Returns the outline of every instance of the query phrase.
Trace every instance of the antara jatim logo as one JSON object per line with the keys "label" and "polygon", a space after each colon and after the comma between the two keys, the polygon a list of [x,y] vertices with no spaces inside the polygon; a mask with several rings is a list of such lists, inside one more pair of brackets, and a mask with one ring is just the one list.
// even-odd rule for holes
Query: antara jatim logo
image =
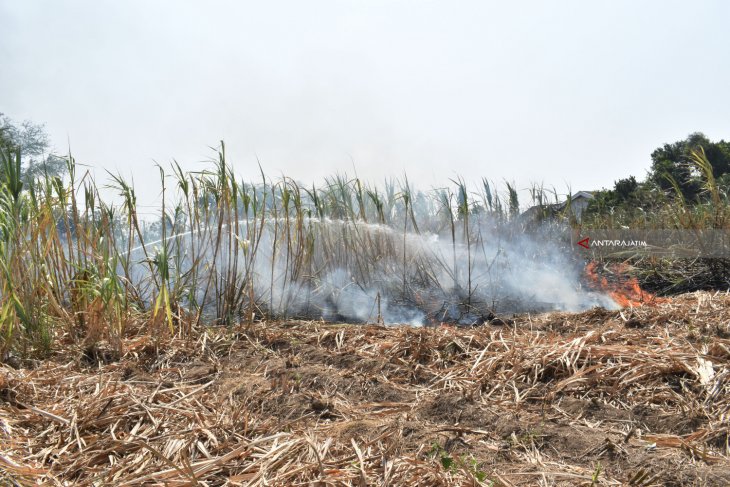
{"label": "antara jatim logo", "polygon": [[577,245],[587,249],[598,247],[647,247],[648,245],[645,240],[641,240],[609,239],[592,239],[589,237],[585,237],[577,242],[576,243]]}

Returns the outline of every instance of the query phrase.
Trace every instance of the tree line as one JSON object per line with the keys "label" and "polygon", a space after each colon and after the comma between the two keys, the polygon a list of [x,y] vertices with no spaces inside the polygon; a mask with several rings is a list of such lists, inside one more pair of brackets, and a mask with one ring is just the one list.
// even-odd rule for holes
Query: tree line
{"label": "tree line", "polygon": [[589,214],[601,214],[607,212],[621,211],[627,213],[641,211],[645,212],[670,202],[680,200],[682,204],[693,205],[705,203],[712,197],[707,190],[707,174],[697,163],[698,154],[703,154],[710,167],[717,189],[726,197],[730,192],[730,143],[724,140],[713,141],[701,132],[695,132],[682,140],[671,143],[667,143],[653,151],[651,155],[651,166],[644,180],[639,180],[633,175],[614,182],[613,188],[597,191],[588,209]]}

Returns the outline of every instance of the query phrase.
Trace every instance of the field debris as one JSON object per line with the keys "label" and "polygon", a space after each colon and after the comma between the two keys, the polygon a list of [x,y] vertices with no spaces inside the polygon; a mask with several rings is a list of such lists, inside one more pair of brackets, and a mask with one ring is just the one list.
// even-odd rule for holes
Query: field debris
{"label": "field debris", "polygon": [[502,326],[421,328],[373,325],[333,325],[320,322],[267,322],[201,329],[191,338],[155,343],[148,335],[125,338],[122,358],[66,346],[49,359],[0,366],[0,485],[420,485],[509,486],[550,485],[717,486],[730,484],[730,295],[697,292],[634,309],[519,315]]}

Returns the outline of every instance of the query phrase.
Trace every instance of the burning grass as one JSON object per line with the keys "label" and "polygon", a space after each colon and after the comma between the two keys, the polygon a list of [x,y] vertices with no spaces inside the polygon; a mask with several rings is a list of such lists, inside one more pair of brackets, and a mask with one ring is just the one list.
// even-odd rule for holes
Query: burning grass
{"label": "burning grass", "polygon": [[666,298],[658,297],[642,289],[637,278],[630,275],[628,265],[624,263],[611,263],[601,267],[597,261],[592,261],[585,266],[585,275],[589,286],[598,291],[606,293],[619,307],[636,307],[644,305],[650,305],[668,302]]}
{"label": "burning grass", "polygon": [[145,335],[125,339],[119,361],[102,343],[92,353],[72,344],[42,363],[28,360],[0,370],[0,472],[7,485],[505,485],[727,485],[730,481],[730,428],[726,419],[730,405],[730,295],[695,293],[634,309],[515,316],[513,325],[423,328],[325,324],[320,322],[269,322],[200,330],[189,338],[157,342]]}

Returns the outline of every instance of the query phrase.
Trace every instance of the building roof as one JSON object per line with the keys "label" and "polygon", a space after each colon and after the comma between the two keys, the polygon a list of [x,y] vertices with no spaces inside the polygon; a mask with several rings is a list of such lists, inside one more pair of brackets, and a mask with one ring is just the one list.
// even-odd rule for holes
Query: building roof
{"label": "building roof", "polygon": [[[534,206],[529,208],[521,214],[522,217],[530,219],[535,218],[543,211],[550,212],[560,211],[566,208],[568,201],[567,198],[565,201],[557,203],[540,206]],[[593,199],[594,196],[592,191],[579,191],[570,196],[571,204],[581,200],[586,201]]]}
{"label": "building roof", "polygon": [[[574,194],[570,197],[571,204],[579,200],[588,200],[593,199],[593,192],[587,191],[579,191]],[[553,206],[557,209],[562,209],[566,207],[568,203],[568,199]]]}

